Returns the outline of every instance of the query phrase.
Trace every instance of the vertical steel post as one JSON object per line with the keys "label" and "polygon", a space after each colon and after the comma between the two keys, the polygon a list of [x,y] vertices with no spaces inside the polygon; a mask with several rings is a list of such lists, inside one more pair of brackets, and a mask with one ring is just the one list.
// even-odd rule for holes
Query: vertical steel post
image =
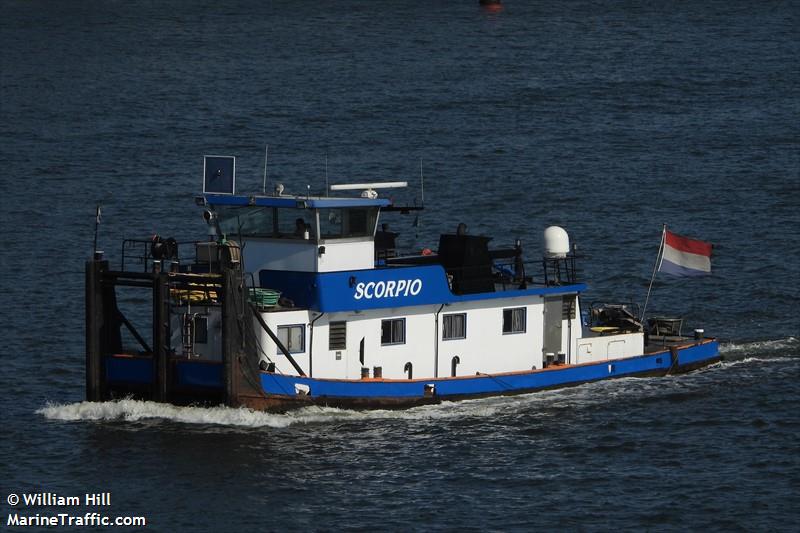
{"label": "vertical steel post", "polygon": [[165,402],[169,401],[170,374],[169,369],[169,353],[168,349],[169,337],[169,291],[168,274],[160,272],[153,277],[153,353],[155,372],[155,380],[154,401]]}
{"label": "vertical steel post", "polygon": [[[242,333],[239,326],[240,314],[240,307],[237,302],[243,303],[241,291],[242,282],[241,271],[235,266],[228,264],[222,268],[222,340],[225,392],[225,404],[232,407],[239,406],[239,390],[238,383],[240,371],[238,358],[241,351],[240,347],[242,343]],[[243,327],[250,327],[250,324],[244,324]]]}
{"label": "vertical steel post", "polygon": [[86,357],[85,365],[86,383],[86,400],[91,401],[102,401],[103,397],[102,360],[104,349],[104,344],[101,334],[104,322],[104,313],[102,284],[104,272],[108,269],[108,261],[99,261],[93,260],[86,262],[85,274],[85,295]]}

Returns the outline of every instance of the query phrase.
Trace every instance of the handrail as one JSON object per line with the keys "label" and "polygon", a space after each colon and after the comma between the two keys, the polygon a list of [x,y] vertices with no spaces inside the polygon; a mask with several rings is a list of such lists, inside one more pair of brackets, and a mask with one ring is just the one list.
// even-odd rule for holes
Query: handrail
{"label": "handrail", "polygon": [[[143,272],[149,272],[150,259],[152,259],[151,250],[153,239],[125,239],[122,241],[121,260],[121,270],[125,272],[125,267],[126,259],[130,261],[135,260],[143,266]],[[199,240],[193,240],[189,241],[174,241],[177,246],[175,260],[179,261],[181,256],[180,251],[190,245],[195,246],[199,243],[204,242]],[[187,257],[195,255],[184,253],[183,255]]]}
{"label": "handrail", "polygon": [[299,375],[304,377],[307,375],[292,356],[288,350],[269,327],[261,316],[256,306],[252,303],[249,303],[255,317],[262,328],[275,343],[282,353],[287,358]]}

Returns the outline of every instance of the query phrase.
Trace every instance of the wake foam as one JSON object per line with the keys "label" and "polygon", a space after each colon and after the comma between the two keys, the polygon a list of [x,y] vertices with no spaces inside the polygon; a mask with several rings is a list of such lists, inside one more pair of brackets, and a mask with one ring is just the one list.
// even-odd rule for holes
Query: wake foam
{"label": "wake foam", "polygon": [[[257,428],[261,427],[284,428],[295,425],[325,423],[345,423],[349,421],[394,419],[412,422],[417,421],[458,418],[486,418],[529,411],[537,407],[546,408],[552,404],[572,403],[580,405],[603,401],[607,398],[631,393],[642,394],[642,388],[652,387],[656,392],[665,388],[664,377],[650,378],[625,378],[586,384],[575,387],[520,395],[449,402],[400,410],[380,410],[356,411],[325,407],[310,406],[283,414],[266,413],[243,408],[215,407],[185,407],[153,402],[128,399],[105,402],[82,402],[66,404],[49,404],[35,411],[47,419],[63,421],[123,421],[164,420],[186,424]],[[783,339],[741,343],[723,343],[720,348],[724,360],[699,371],[700,375],[705,371],[747,364],[786,361],[786,357],[797,357],[800,352],[800,341],[794,337]]]}
{"label": "wake foam", "polygon": [[793,337],[782,339],[737,343],[732,342],[720,344],[720,353],[727,358],[735,359],[739,356],[778,355],[797,355],[800,350],[800,343],[797,338]]}
{"label": "wake foam", "polygon": [[748,365],[758,363],[774,363],[783,361],[784,359],[780,357],[742,357],[738,358],[734,357],[727,357],[723,360],[717,362],[695,371],[697,373],[701,373],[717,369],[724,369],[744,365]]}
{"label": "wake foam", "polygon": [[67,404],[50,404],[36,411],[47,419],[66,421],[139,421],[151,419],[161,419],[190,424],[207,424],[252,427],[285,427],[294,422],[289,417],[258,412],[247,409],[235,409],[223,407],[185,407],[153,402],[124,399],[115,401],[101,402],[83,402]]}
{"label": "wake foam", "polygon": [[500,397],[456,402],[444,402],[437,405],[423,406],[400,410],[381,410],[357,411],[315,406],[306,407],[283,414],[266,413],[244,408],[214,407],[188,407],[145,401],[127,399],[104,402],[83,402],[67,404],[49,404],[35,411],[47,419],[65,421],[125,421],[132,422],[153,419],[159,419],[188,424],[199,424],[257,428],[262,427],[283,428],[299,424],[341,422],[371,419],[375,420],[386,419],[427,420],[470,416],[485,417],[492,416],[501,410],[506,411],[514,402]]}

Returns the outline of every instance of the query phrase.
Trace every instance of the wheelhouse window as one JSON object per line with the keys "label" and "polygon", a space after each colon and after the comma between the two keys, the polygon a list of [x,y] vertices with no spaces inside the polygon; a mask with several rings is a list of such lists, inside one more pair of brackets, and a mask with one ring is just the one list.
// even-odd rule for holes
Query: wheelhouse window
{"label": "wheelhouse window", "polygon": [[393,319],[383,320],[381,324],[381,344],[386,345],[405,344],[405,318],[400,318],[398,319]]}
{"label": "wheelhouse window", "polygon": [[[277,335],[279,340],[290,353],[300,353],[305,352],[305,325],[291,325],[289,326],[278,326],[277,331]],[[280,347],[276,350],[280,353]]]}
{"label": "wheelhouse window", "polygon": [[219,220],[220,231],[230,238],[243,237],[277,238],[286,239],[305,239],[306,231],[311,239],[315,239],[316,222],[314,212],[309,209],[283,208],[243,206],[217,208]]}
{"label": "wheelhouse window", "polygon": [[518,308],[503,309],[503,319],[502,330],[503,334],[525,333],[526,329],[526,308],[522,307]]}
{"label": "wheelhouse window", "polygon": [[245,237],[292,239],[302,240],[308,235],[309,240],[316,241],[318,236],[322,239],[357,238],[365,238],[374,236],[378,215],[378,207],[325,208],[316,210],[304,208],[250,206],[219,206],[215,209],[218,216],[220,231],[230,238]]}
{"label": "wheelhouse window", "polygon": [[443,329],[442,336],[443,340],[447,340],[466,339],[466,313],[458,313],[456,314],[448,314],[443,316]]}
{"label": "wheelhouse window", "polygon": [[219,224],[221,232],[231,238],[235,238],[239,235],[251,237],[269,237],[273,236],[274,230],[274,209],[267,207],[236,206],[232,207],[217,208],[216,210],[219,217]]}
{"label": "wheelhouse window", "polygon": [[319,210],[320,238],[325,239],[350,238],[370,237],[374,235],[378,212],[377,207],[353,207],[349,208],[327,208]]}

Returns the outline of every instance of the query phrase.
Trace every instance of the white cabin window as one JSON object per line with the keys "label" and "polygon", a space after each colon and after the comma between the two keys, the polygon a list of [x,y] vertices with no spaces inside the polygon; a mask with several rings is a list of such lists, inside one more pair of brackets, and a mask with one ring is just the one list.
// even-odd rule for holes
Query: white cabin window
{"label": "white cabin window", "polygon": [[526,329],[526,308],[522,307],[519,308],[503,309],[503,321],[502,330],[503,334],[525,333]]}
{"label": "white cabin window", "polygon": [[230,237],[252,237],[294,239],[304,239],[307,230],[310,239],[314,240],[316,221],[314,212],[308,209],[241,206],[229,206],[216,208],[219,219],[220,231]]}
{"label": "white cabin window", "polygon": [[447,340],[466,339],[466,313],[459,313],[455,314],[443,315],[443,327],[442,336],[443,340]]}
{"label": "white cabin window", "polygon": [[381,345],[405,344],[405,318],[400,318],[398,319],[394,319],[382,320],[381,327],[382,327],[381,336]]}
{"label": "white cabin window", "polygon": [[[278,326],[277,337],[290,353],[301,353],[305,351],[305,325],[291,325],[289,326]],[[280,348],[278,348],[278,353],[280,353]]]}
{"label": "white cabin window", "polygon": [[351,208],[328,208],[319,210],[320,235],[322,239],[330,239],[364,237],[370,237],[374,235],[378,214],[378,209],[373,207],[355,207]]}

